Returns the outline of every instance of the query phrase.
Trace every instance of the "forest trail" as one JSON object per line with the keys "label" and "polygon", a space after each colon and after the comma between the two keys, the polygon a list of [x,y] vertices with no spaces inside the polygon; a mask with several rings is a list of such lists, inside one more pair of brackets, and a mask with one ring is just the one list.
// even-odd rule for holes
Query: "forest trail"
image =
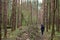
{"label": "forest trail", "polygon": [[[24,30],[21,30],[24,32],[20,32],[23,34],[17,33],[19,34],[15,37],[10,37],[12,38],[9,37],[5,40],[34,40],[29,38],[29,34]],[[41,36],[34,39],[35,40],[50,40],[50,34],[45,31],[43,35],[42,36],[41,31],[39,36]],[[20,31],[20,27],[18,30]],[[14,34],[13,32],[12,36]],[[1,39],[4,40],[6,39]],[[15,32],[16,32],[16,31],[15,30]]]}
{"label": "forest trail", "polygon": [[[49,40],[50,36],[51,35],[43,34],[45,35],[40,35],[41,38],[37,40]],[[21,38],[20,38],[16,40],[21,40]],[[30,40],[28,37],[26,40]],[[35,38],[35,40],[36,40],[36,39]]]}
{"label": "forest trail", "polygon": [[[46,32],[44,32],[43,36],[40,31],[40,38],[33,39],[35,40],[50,40],[50,36],[51,38],[50,34],[49,34]],[[19,36],[18,34],[17,39],[15,40],[33,40],[31,39],[29,39],[29,37],[27,33],[25,33],[21,36],[23,37],[18,37]]]}
{"label": "forest trail", "polygon": [[43,33],[45,34],[41,35],[41,40],[49,40],[50,38],[50,34],[49,34],[45,32]]}

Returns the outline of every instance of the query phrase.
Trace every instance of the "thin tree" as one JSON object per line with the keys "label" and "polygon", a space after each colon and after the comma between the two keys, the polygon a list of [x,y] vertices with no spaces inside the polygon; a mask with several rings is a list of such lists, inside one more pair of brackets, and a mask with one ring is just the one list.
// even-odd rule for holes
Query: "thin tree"
{"label": "thin tree", "polygon": [[13,0],[12,7],[12,13],[11,18],[12,24],[11,22],[12,26],[12,30],[13,32],[16,28],[16,12],[17,0]]}
{"label": "thin tree", "polygon": [[1,30],[2,18],[2,0],[0,0],[0,40],[1,40]]}
{"label": "thin tree", "polygon": [[30,5],[31,17],[31,25],[32,23],[32,2],[30,0]]}
{"label": "thin tree", "polygon": [[4,3],[3,8],[4,6],[3,13],[3,20],[4,32],[4,36],[6,39],[7,35],[7,0],[4,0]]}
{"label": "thin tree", "polygon": [[19,28],[21,25],[21,12],[20,7],[21,9],[20,0],[16,0],[18,1],[17,5],[18,9],[18,15],[17,13],[18,18],[17,27]]}
{"label": "thin tree", "polygon": [[45,27],[45,5],[46,1],[44,0],[43,1],[42,5],[43,3],[43,23]]}
{"label": "thin tree", "polygon": [[59,0],[58,1],[58,32],[60,32],[60,20],[59,22],[60,18],[60,13],[59,9],[60,11],[59,6]]}
{"label": "thin tree", "polygon": [[49,25],[48,20],[49,22],[48,17],[48,0],[47,1],[47,7],[46,11],[47,9],[46,17],[46,21],[47,25],[46,23],[47,27],[46,31],[48,32],[48,27]]}
{"label": "thin tree", "polygon": [[38,0],[37,1],[37,27],[38,25]]}
{"label": "thin tree", "polygon": [[23,17],[22,12],[22,0],[20,0],[21,2],[21,7],[20,5],[21,9],[21,27],[22,25],[22,15]]}
{"label": "thin tree", "polygon": [[46,30],[48,33],[48,0],[46,0],[45,7],[45,11],[46,23]]}
{"label": "thin tree", "polygon": [[55,5],[56,3],[55,7],[56,5],[56,15],[55,13],[56,17],[56,31],[58,31],[58,25],[59,27],[58,22],[59,15],[58,17],[59,13],[58,15],[59,10],[57,9],[59,9],[59,5],[57,0],[56,0]]}
{"label": "thin tree", "polygon": [[51,26],[50,28],[51,24],[51,1],[49,0],[49,29],[51,29]]}
{"label": "thin tree", "polygon": [[51,36],[51,40],[53,40],[54,35],[55,31],[54,27],[55,21],[55,0],[51,0],[51,12],[53,17],[52,22],[52,29]]}
{"label": "thin tree", "polygon": [[59,0],[56,0],[57,11],[57,15],[56,24],[57,22],[56,27],[56,29],[59,33],[60,31],[60,27],[59,29],[60,25],[59,27],[60,22],[59,19],[60,21],[59,16]]}

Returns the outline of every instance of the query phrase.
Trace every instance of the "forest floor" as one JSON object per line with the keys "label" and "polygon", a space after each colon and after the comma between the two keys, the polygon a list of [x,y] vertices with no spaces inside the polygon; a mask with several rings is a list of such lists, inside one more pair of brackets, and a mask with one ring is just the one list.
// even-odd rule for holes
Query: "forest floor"
{"label": "forest floor", "polygon": [[24,30],[26,32],[23,32],[22,36],[18,35],[16,39],[19,40],[50,40],[51,37],[50,32],[46,32],[46,30],[42,36],[41,32],[40,30],[40,34],[37,34],[41,37],[37,38],[37,37],[34,39],[30,39],[29,34]]}
{"label": "forest floor", "polygon": [[[45,31],[43,35],[40,33],[40,38],[39,39],[35,39],[35,40],[50,40],[50,38],[51,37],[50,34],[46,33]],[[29,39],[29,37],[26,36],[26,35],[28,35],[28,34],[24,33],[25,36],[23,36],[23,38],[18,37],[17,40],[24,40],[23,38],[25,37],[26,39],[25,40],[31,40],[31,39]],[[26,37],[27,37],[27,38]]]}
{"label": "forest floor", "polygon": [[[3,38],[2,40],[51,40],[51,32],[46,32],[46,30],[42,36],[41,31],[39,35],[40,37],[35,39],[31,39],[29,38],[29,34],[24,30],[20,30],[20,28],[18,29],[12,33],[12,32],[9,34],[7,35],[9,35],[7,39]],[[56,34],[54,38],[54,40],[60,40],[60,35],[59,37],[60,33],[59,35]]]}

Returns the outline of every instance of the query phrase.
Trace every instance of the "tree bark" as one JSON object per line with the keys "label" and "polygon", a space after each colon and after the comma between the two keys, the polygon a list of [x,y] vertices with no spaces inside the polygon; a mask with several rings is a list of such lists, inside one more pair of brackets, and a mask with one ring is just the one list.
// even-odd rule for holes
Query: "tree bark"
{"label": "tree bark", "polygon": [[4,0],[4,3],[3,8],[4,6],[3,13],[3,20],[4,32],[4,36],[6,39],[7,35],[7,0]]}
{"label": "tree bark", "polygon": [[56,31],[60,32],[59,31],[59,0],[56,0],[56,14],[57,12],[56,17]]}
{"label": "tree bark", "polygon": [[17,0],[13,0],[12,9],[12,13],[11,18],[12,24],[11,22],[12,26],[12,30],[13,32],[16,28],[16,12]]}
{"label": "tree bark", "polygon": [[48,33],[48,0],[46,0],[45,7],[45,14],[46,20],[45,18],[46,22],[46,30]]}
{"label": "tree bark", "polygon": [[18,18],[17,27],[18,29],[21,25],[21,11],[20,7],[21,9],[20,0],[16,0],[18,1],[17,5],[18,9],[18,15],[17,13]]}
{"label": "tree bark", "polygon": [[51,29],[51,1],[49,0],[49,29]]}
{"label": "tree bark", "polygon": [[55,20],[55,9],[56,11],[55,6],[55,0],[51,0],[51,7],[52,19],[53,17],[52,22],[52,31],[51,36],[51,40],[53,40],[55,32],[54,28]]}
{"label": "tree bark", "polygon": [[43,4],[42,2],[43,6],[43,22],[42,25],[43,23],[45,27],[45,0],[43,0]]}
{"label": "tree bark", "polygon": [[59,0],[57,0],[57,31],[60,32],[60,17],[59,14],[60,16],[59,7]]}
{"label": "tree bark", "polygon": [[1,40],[1,30],[2,18],[2,0],[0,0],[0,40]]}

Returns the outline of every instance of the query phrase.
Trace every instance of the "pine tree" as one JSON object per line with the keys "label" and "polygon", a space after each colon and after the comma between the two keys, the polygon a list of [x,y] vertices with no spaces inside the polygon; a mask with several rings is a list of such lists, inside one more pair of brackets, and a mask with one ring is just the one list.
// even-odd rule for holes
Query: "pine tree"
{"label": "pine tree", "polygon": [[43,4],[42,2],[43,6],[43,23],[45,27],[45,2],[47,1],[43,0]]}
{"label": "pine tree", "polygon": [[0,40],[1,40],[1,30],[2,18],[2,0],[0,0]]}
{"label": "pine tree", "polygon": [[51,1],[49,0],[49,29],[51,29]]}
{"label": "pine tree", "polygon": [[59,22],[60,18],[60,13],[59,9],[60,11],[59,7],[60,3],[59,5],[59,0],[58,1],[58,24],[59,24],[58,28],[58,32],[60,32],[60,20]]}
{"label": "pine tree", "polygon": [[12,30],[13,32],[16,28],[16,12],[17,0],[13,0],[12,7],[12,13],[11,18]]}
{"label": "pine tree", "polygon": [[4,0],[4,3],[3,8],[4,6],[3,13],[3,20],[4,32],[4,36],[6,39],[7,35],[7,0]]}
{"label": "pine tree", "polygon": [[59,0],[56,0],[56,14],[57,12],[56,17],[56,31],[60,32],[59,31]]}
{"label": "pine tree", "polygon": [[18,1],[17,7],[18,5],[18,15],[17,13],[18,19],[18,24],[17,22],[18,26],[18,29],[21,25],[21,9],[20,0],[16,0]]}
{"label": "pine tree", "polygon": [[46,22],[46,30],[48,33],[48,0],[46,0],[45,7],[45,14],[46,20],[45,18]]}
{"label": "pine tree", "polygon": [[54,35],[55,31],[54,27],[55,21],[55,9],[56,11],[55,6],[55,0],[51,0],[51,7],[52,19],[52,31],[51,36],[51,40],[53,40]]}

